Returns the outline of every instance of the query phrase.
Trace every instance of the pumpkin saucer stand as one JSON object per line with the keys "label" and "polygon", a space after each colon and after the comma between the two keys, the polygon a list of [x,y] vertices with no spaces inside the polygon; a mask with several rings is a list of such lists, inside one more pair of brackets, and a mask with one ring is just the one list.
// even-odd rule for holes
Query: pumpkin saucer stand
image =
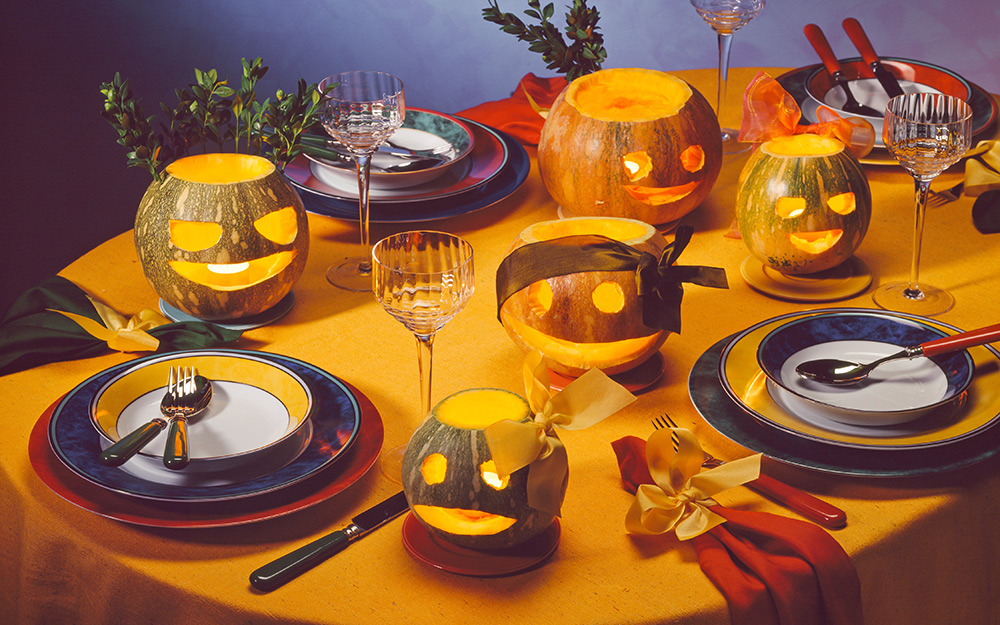
{"label": "pumpkin saucer stand", "polygon": [[170,321],[178,322],[203,321],[230,329],[243,331],[260,327],[276,322],[290,311],[294,303],[294,292],[291,291],[270,308],[254,315],[232,320],[204,320],[189,314],[175,307],[163,300],[159,299],[159,309]]}
{"label": "pumpkin saucer stand", "polygon": [[853,255],[841,264],[829,269],[810,274],[790,275],[779,272],[765,265],[751,254],[743,262],[740,268],[741,276],[752,288],[766,295],[780,299],[805,302],[830,302],[849,298],[866,291],[873,281],[872,271],[863,260]]}

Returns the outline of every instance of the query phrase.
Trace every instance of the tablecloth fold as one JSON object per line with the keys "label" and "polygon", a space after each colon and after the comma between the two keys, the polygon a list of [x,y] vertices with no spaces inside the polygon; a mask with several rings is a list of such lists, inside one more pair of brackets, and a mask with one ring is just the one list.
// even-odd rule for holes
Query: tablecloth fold
{"label": "tablecloth fold", "polygon": [[564,77],[540,78],[529,72],[522,78],[513,94],[508,98],[484,103],[459,112],[458,115],[485,124],[502,131],[516,138],[520,143],[533,146],[538,144],[542,126],[546,120],[541,111],[547,111],[558,95],[568,84]]}

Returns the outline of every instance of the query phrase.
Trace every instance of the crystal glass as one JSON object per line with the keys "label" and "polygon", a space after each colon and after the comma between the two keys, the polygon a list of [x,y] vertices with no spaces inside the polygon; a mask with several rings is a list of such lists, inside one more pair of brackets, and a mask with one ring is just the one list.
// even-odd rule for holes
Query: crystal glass
{"label": "crystal glass", "polygon": [[[390,314],[414,334],[417,340],[421,420],[431,411],[431,393],[433,342],[436,333],[463,308],[474,289],[473,248],[468,242],[457,236],[437,231],[410,231],[391,235],[376,243],[372,249],[373,271],[372,289],[376,298]],[[401,482],[400,465],[405,448],[404,444],[384,454],[380,463],[383,473],[394,481]]]}
{"label": "crystal glass", "polygon": [[[690,0],[692,4],[700,15],[717,34],[719,54],[719,66],[716,113],[722,125],[723,107],[726,96],[726,88],[733,33],[740,29],[755,17],[765,5],[765,0]],[[723,150],[724,154],[733,154],[749,149],[749,144],[740,144],[737,139],[739,132],[735,129],[722,127]]]}
{"label": "crystal glass", "polygon": [[919,265],[928,191],[931,181],[943,171],[960,160],[971,145],[972,110],[964,100],[956,97],[933,93],[912,93],[891,98],[886,107],[883,129],[883,140],[889,152],[913,177],[915,182],[915,209],[916,214],[910,276],[908,281],[882,285],[873,294],[874,303],[885,309],[921,315],[936,315],[949,310],[954,304],[953,295],[939,288],[918,283]]}
{"label": "crystal glass", "polygon": [[326,92],[322,104],[321,122],[327,132],[353,155],[357,167],[359,198],[359,221],[363,254],[349,257],[328,269],[327,278],[334,285],[351,291],[367,291],[371,289],[371,260],[369,244],[369,177],[371,157],[381,144],[401,126],[405,117],[404,91],[403,84],[397,77],[385,73],[370,71],[352,71],[329,76],[319,83],[320,93]]}

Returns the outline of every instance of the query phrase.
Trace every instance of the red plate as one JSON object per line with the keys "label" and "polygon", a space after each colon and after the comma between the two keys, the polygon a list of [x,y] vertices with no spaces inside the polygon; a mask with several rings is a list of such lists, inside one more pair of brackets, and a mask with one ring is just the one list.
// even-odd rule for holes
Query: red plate
{"label": "red plate", "polygon": [[382,447],[384,429],[380,415],[371,401],[351,385],[344,382],[357,399],[361,409],[362,423],[357,439],[346,454],[328,467],[303,481],[273,492],[231,501],[158,502],[115,493],[81,478],[61,463],[50,448],[47,436],[49,420],[58,400],[44,412],[33,427],[28,443],[29,459],[33,469],[45,485],[68,502],[99,515],[132,524],[154,527],[189,528],[220,527],[250,523],[287,515],[326,500],[344,490],[363,476],[373,465]]}
{"label": "red plate", "polygon": [[560,535],[560,524],[558,518],[542,533],[527,541],[505,549],[491,550],[474,550],[435,539],[414,515],[410,512],[403,523],[402,534],[405,548],[416,559],[435,568],[457,574],[482,577],[492,577],[508,575],[524,571],[541,563],[553,554],[558,544]]}

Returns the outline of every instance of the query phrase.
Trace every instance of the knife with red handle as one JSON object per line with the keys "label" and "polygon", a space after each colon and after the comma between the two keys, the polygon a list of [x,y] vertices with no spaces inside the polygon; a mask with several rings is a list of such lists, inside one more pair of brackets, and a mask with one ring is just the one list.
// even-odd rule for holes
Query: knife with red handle
{"label": "knife with red handle", "polygon": [[842,24],[844,29],[864,60],[871,68],[877,78],[890,97],[900,96],[904,93],[895,76],[883,66],[863,28],[856,18],[846,18]]}
{"label": "knife with red handle", "polygon": [[827,71],[834,80],[843,90],[846,100],[841,109],[848,112],[863,115],[878,117],[882,117],[883,113],[871,107],[859,103],[850,88],[849,81],[844,74],[837,58],[820,27],[815,24],[807,24],[804,28],[804,33],[823,63]]}

